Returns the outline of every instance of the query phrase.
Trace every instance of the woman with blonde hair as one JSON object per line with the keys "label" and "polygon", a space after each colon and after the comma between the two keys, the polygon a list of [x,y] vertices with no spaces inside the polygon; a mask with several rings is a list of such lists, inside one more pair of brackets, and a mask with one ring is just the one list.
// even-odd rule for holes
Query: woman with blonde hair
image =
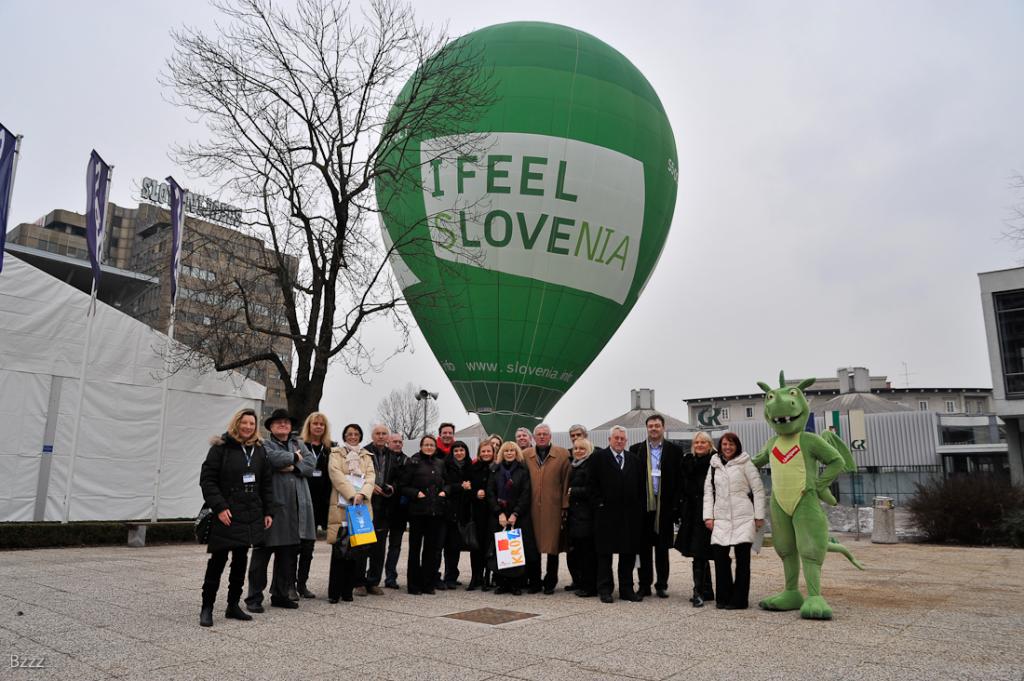
{"label": "woman with blonde hair", "polygon": [[[488,488],[488,502],[491,510],[492,532],[510,529],[521,529],[525,554],[529,556],[532,539],[532,528],[530,517],[532,500],[530,474],[524,462],[522,451],[514,441],[507,441],[500,447],[498,457],[499,462],[491,476]],[[521,594],[526,568],[518,567],[496,571],[497,594],[510,593],[517,596]],[[492,545],[494,541],[492,533],[490,541]]]}
{"label": "woman with blonde hair", "polygon": [[201,626],[213,626],[212,611],[222,574],[230,552],[231,556],[226,617],[246,621],[253,619],[238,606],[245,579],[249,547],[264,544],[266,530],[272,526],[272,518],[277,508],[272,487],[273,470],[258,434],[256,411],[243,408],[233,415],[224,434],[213,439],[200,473],[200,483],[205,503],[216,516],[210,527],[207,550],[209,555],[202,591]]}
{"label": "woman with blonde hair", "polygon": [[692,559],[692,569],[693,589],[690,601],[694,607],[703,607],[706,601],[712,601],[715,597],[712,581],[710,562],[712,556],[711,543],[711,531],[705,526],[703,515],[704,486],[713,454],[717,451],[711,438],[705,431],[699,431],[693,437],[690,454],[683,459],[683,474],[681,502],[681,519],[675,547],[681,554]]}
{"label": "woman with blonde hair", "polygon": [[[343,430],[343,444],[332,448],[328,468],[333,490],[329,512],[328,529],[328,542],[334,544],[342,538],[347,530],[346,507],[353,505],[366,505],[372,517],[372,508],[369,503],[375,482],[375,472],[371,454],[360,446],[363,436],[361,427],[356,424],[348,424]],[[339,551],[333,550],[331,558],[328,589],[329,603],[336,604],[339,599],[349,602],[353,600],[353,588],[362,585],[364,565],[363,559],[342,557]]]}
{"label": "woman with blonde hair", "polygon": [[575,591],[578,597],[597,597],[596,580],[596,572],[597,558],[594,540],[594,519],[593,504],[589,492],[590,480],[589,459],[594,450],[593,444],[585,437],[578,437],[573,441],[571,466],[569,481],[569,505],[567,525],[569,540],[569,550],[567,554],[567,561],[572,581],[567,590]]}
{"label": "woman with blonde hair", "polygon": [[[326,529],[332,487],[328,471],[328,465],[331,448],[336,445],[331,439],[329,420],[323,412],[315,411],[307,416],[300,431],[300,438],[306,446],[313,458],[314,469],[311,477],[304,479],[308,486],[313,507],[314,522],[318,533]],[[308,590],[307,583],[316,541],[312,539],[301,539],[299,553],[295,588],[298,595],[305,598],[315,598],[315,594]]]}
{"label": "woman with blonde hair", "polygon": [[501,446],[504,442],[503,438],[499,434],[493,433],[489,435],[488,439],[492,445],[493,449],[493,454],[496,456]]}
{"label": "woman with blonde hair", "polygon": [[496,449],[491,438],[481,441],[478,447],[477,455],[471,466],[469,475],[470,485],[470,515],[476,531],[477,548],[470,551],[472,577],[466,591],[472,591],[478,588],[488,592],[492,585],[492,575],[487,565],[488,548],[493,541],[487,497],[488,484],[496,463]]}

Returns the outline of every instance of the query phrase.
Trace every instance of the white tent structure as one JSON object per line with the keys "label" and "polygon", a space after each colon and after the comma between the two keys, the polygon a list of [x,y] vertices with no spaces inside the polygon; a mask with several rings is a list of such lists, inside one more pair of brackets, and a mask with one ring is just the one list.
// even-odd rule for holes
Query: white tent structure
{"label": "white tent structure", "polygon": [[[0,521],[62,521],[69,488],[70,520],[118,520],[193,516],[203,503],[197,480],[210,436],[222,433],[233,412],[245,406],[259,411],[267,389],[235,372],[202,374],[181,370],[166,380],[166,420],[163,416],[165,384],[161,348],[166,347],[167,337],[112,307],[97,302],[74,465],[71,459],[90,296],[6,253],[0,283]],[[68,471],[73,468],[73,481],[69,484]]]}

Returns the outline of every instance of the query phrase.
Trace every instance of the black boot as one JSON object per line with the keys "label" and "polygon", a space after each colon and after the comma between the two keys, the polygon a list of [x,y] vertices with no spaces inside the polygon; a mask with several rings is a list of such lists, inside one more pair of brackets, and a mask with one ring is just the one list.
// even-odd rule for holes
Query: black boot
{"label": "black boot", "polygon": [[237,602],[228,605],[225,614],[225,618],[230,619],[234,619],[244,621],[252,621],[252,616],[242,610]]}
{"label": "black boot", "polygon": [[715,601],[715,595],[713,590],[710,564],[705,563],[703,574],[703,579],[701,587],[701,598],[706,602]]}
{"label": "black boot", "polygon": [[207,627],[211,627],[213,624],[213,614],[212,605],[203,605],[200,614],[200,626]]}
{"label": "black boot", "polygon": [[715,598],[712,587],[711,568],[708,561],[694,558],[692,565],[694,598],[690,599],[695,607],[702,607],[696,603],[697,598],[702,601],[701,606],[704,602],[713,601]]}

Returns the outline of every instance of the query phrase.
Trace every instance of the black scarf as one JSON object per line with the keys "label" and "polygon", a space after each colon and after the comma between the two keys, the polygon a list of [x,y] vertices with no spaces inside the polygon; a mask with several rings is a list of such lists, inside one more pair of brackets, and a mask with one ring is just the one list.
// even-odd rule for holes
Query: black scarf
{"label": "black scarf", "polygon": [[512,497],[513,482],[512,478],[518,462],[502,462],[498,469],[498,503],[501,508],[507,508]]}

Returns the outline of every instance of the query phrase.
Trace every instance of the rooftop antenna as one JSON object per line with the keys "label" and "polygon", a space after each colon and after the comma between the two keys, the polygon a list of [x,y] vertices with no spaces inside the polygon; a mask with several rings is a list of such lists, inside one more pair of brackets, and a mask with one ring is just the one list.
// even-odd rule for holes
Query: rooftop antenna
{"label": "rooftop antenna", "polygon": [[904,387],[909,389],[909,377],[916,374],[909,372],[909,367],[907,361],[902,361],[903,369],[904,367],[903,373]]}

